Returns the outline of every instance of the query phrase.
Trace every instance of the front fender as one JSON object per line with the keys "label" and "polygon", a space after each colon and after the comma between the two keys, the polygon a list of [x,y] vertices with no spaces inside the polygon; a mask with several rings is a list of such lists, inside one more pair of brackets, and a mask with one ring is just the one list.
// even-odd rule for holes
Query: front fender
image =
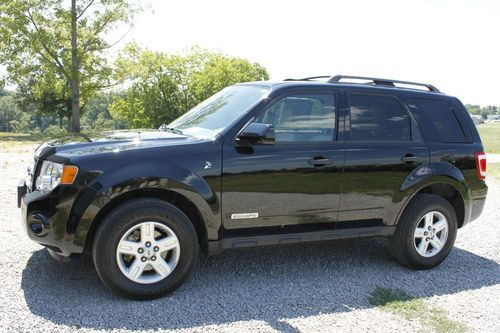
{"label": "front fender", "polygon": [[[77,201],[79,205],[86,205],[85,209],[79,209],[83,212],[79,219],[76,212],[78,208],[75,204],[75,218],[70,218],[68,225],[68,233],[74,233],[74,245],[83,247],[92,224],[99,212],[114,200],[127,193],[133,191],[151,189],[167,190],[182,195],[192,202],[199,210],[207,232],[208,239],[217,239],[221,223],[219,199],[215,191],[220,183],[220,178],[217,174],[209,175],[202,177],[183,167],[156,163],[138,163],[140,164],[127,165],[114,170],[109,176],[104,173],[98,177],[83,191],[81,196],[88,196],[86,203],[82,202],[81,198]],[[86,194],[90,192],[92,195]]]}

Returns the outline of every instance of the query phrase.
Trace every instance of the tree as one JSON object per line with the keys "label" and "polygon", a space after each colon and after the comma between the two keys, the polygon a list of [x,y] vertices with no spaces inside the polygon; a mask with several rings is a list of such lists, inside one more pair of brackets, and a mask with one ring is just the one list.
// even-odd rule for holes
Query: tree
{"label": "tree", "polygon": [[[63,128],[63,119],[67,117],[69,126],[71,122],[71,107],[72,103],[71,96],[71,92],[68,88],[67,83],[54,76],[51,72],[47,71],[45,75],[33,75],[25,78],[18,83],[17,92],[19,107],[26,113],[30,113],[40,118],[45,116],[58,121],[59,128]],[[38,124],[38,127],[46,127],[50,124]]]}
{"label": "tree", "polygon": [[11,123],[13,121],[17,121],[21,119],[21,112],[18,107],[16,99],[13,93],[0,89],[0,131],[9,132],[13,130]]}
{"label": "tree", "polygon": [[106,51],[114,45],[103,37],[121,23],[130,24],[135,13],[140,10],[140,6],[126,0],[72,0],[69,7],[64,0],[0,0],[0,61],[7,66],[8,80],[17,84],[30,80],[38,82],[43,76],[48,75],[59,83],[55,84],[70,91],[71,100],[70,128],[72,132],[80,132],[80,115],[82,99],[88,98],[100,90],[110,86],[111,69],[106,58]]}
{"label": "tree", "polygon": [[113,119],[109,111],[109,107],[113,100],[114,93],[107,92],[109,93],[101,93],[97,95],[86,103],[85,107],[85,111],[82,117],[82,128],[86,131],[95,131],[110,130],[118,128],[122,128],[121,124]]}
{"label": "tree", "polygon": [[116,80],[128,81],[129,88],[120,96],[116,98],[110,108],[113,118],[124,121],[133,127],[156,127],[164,123],[169,123],[208,97],[225,87],[238,82],[265,80],[269,77],[266,69],[260,65],[241,58],[231,57],[218,52],[212,52],[196,47],[183,54],[168,54],[140,48],[134,43],[128,45],[118,57],[116,63]]}
{"label": "tree", "polygon": [[476,105],[466,104],[465,106],[466,108],[469,112],[470,113],[474,115],[480,115],[481,113],[481,109],[480,105]]}

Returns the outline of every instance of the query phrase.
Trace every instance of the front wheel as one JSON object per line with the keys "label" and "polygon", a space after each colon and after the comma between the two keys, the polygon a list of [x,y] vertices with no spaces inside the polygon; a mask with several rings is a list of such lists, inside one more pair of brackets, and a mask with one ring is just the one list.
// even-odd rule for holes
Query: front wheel
{"label": "front wheel", "polygon": [[416,269],[427,269],[432,268],[438,265],[446,258],[453,247],[457,232],[457,219],[455,211],[451,204],[443,198],[436,195],[428,194],[419,194],[413,200],[406,209],[402,215],[398,224],[395,235],[391,238],[391,251],[394,258],[403,265]]}
{"label": "front wheel", "polygon": [[151,299],[160,297],[172,291],[182,283],[190,271],[198,252],[198,246],[196,232],[192,224],[182,211],[168,203],[157,199],[136,199],[121,205],[105,218],[97,232],[93,247],[93,256],[96,269],[102,281],[112,290],[125,297],[135,299]]}

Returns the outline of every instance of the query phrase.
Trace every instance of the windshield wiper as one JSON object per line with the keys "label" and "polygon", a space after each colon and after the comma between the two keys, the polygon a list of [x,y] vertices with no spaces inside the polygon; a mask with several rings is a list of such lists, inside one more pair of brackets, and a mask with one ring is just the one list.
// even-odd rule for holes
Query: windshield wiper
{"label": "windshield wiper", "polygon": [[162,131],[166,131],[181,135],[184,133],[180,130],[172,127],[168,127],[168,125],[164,124],[162,124],[158,129]]}

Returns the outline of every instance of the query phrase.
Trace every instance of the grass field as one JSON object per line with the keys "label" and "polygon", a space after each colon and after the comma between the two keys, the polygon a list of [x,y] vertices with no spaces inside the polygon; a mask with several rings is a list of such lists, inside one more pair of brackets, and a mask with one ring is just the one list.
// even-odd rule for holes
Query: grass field
{"label": "grass field", "polygon": [[486,153],[500,153],[500,121],[495,123],[490,123],[482,124],[478,126],[478,130],[482,140],[484,147]]}
{"label": "grass field", "polygon": [[494,181],[495,182],[500,184],[500,164],[487,163],[487,179],[490,179]]}
{"label": "grass field", "polygon": [[35,135],[20,133],[4,132],[0,132],[0,148],[7,148],[20,146],[34,144],[41,143],[47,139],[43,135]]}

